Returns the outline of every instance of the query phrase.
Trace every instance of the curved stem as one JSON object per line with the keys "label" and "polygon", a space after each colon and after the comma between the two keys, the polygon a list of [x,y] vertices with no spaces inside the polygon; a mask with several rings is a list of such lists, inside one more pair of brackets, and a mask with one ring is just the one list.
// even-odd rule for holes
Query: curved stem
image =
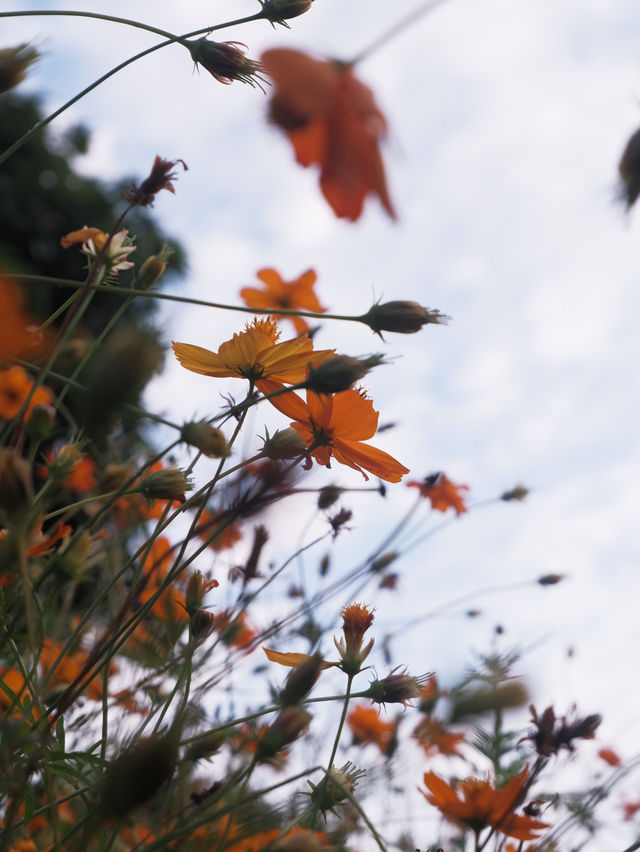
{"label": "curved stem", "polygon": [[92,18],[126,25],[151,32],[164,37],[173,41],[179,41],[182,37],[159,28],[130,19],[101,13],[70,10],[31,10],[25,11],[0,12],[0,18],[15,17],[56,16]]}
{"label": "curved stem", "polygon": [[100,77],[48,116],[38,122],[10,147],[0,154],[0,165],[19,149],[33,136],[79,100],[112,76],[134,62],[170,44],[178,42],[183,43],[185,39],[240,24],[258,20],[264,17],[262,10],[256,14],[217,25],[206,27],[178,36],[173,36],[158,44],[144,50],[122,62]]}

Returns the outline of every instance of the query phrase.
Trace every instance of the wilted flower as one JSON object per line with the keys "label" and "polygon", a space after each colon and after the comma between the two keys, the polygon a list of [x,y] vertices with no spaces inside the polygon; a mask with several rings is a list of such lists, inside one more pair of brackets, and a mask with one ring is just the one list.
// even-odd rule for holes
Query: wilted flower
{"label": "wilted flower", "polygon": [[127,191],[123,192],[123,196],[134,205],[149,207],[153,202],[157,193],[164,189],[176,193],[172,183],[177,179],[176,173],[171,170],[179,164],[183,165],[183,170],[189,169],[183,159],[172,161],[166,160],[156,155],[151,171],[139,187],[135,184],[131,185]]}
{"label": "wilted flower", "polygon": [[269,119],[286,133],[294,149],[297,162],[306,167],[313,164],[320,165],[320,189],[336,215],[355,222],[361,215],[365,198],[370,194],[377,195],[389,215],[395,219],[395,213],[388,193],[379,145],[387,131],[386,120],[376,104],[371,90],[356,78],[350,65],[342,62],[317,60],[301,52],[287,49],[267,50],[261,58],[264,69],[274,82],[276,89],[269,106]]}
{"label": "wilted flower", "polygon": [[415,302],[398,300],[385,303],[375,303],[367,313],[359,317],[358,320],[368,325],[375,332],[379,334],[384,331],[408,334],[418,332],[425,324],[446,324],[450,318],[439,311],[426,308]]}
{"label": "wilted flower", "polygon": [[203,67],[219,82],[227,84],[237,81],[248,83],[253,86],[259,85],[258,80],[263,81],[259,74],[262,69],[259,63],[247,58],[245,53],[246,45],[236,41],[222,42],[217,42],[204,38],[186,43],[194,63]]}

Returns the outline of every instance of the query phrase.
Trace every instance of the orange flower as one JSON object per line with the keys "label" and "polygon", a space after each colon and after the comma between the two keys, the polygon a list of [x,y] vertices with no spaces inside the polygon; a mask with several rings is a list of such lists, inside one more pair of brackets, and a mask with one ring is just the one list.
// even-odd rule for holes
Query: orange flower
{"label": "orange flower", "polygon": [[[379,413],[374,410],[371,400],[356,390],[348,390],[334,395],[319,395],[307,390],[306,403],[294,393],[288,393],[270,399],[271,403],[280,411],[294,420],[291,425],[305,441],[317,463],[329,467],[331,458],[361,472],[367,480],[366,470],[385,481],[398,482],[409,470],[388,454],[364,443],[376,433]],[[261,390],[266,393],[277,389],[279,385],[273,381],[261,382]]]}
{"label": "orange flower", "polygon": [[[320,304],[313,290],[317,278],[315,271],[310,269],[303,273],[296,279],[290,282],[285,282],[273,268],[266,268],[258,271],[257,276],[265,285],[264,289],[249,287],[241,288],[240,295],[246,305],[253,308],[298,310],[297,309],[320,313],[328,310]],[[308,330],[309,324],[304,318],[296,316],[285,316],[284,318],[291,320],[297,333],[301,334]]]}
{"label": "orange flower", "polygon": [[[9,420],[16,416],[29,395],[33,384],[24,369],[18,366],[14,366],[4,370],[0,370],[0,417]],[[34,407],[39,404],[51,404],[53,397],[52,391],[45,387],[39,387],[34,393],[24,414],[24,421],[28,420]]]}
{"label": "orange flower", "polygon": [[212,513],[203,509],[194,532],[206,542],[211,549],[217,552],[230,548],[243,537],[239,523],[231,518],[227,513],[221,512]]}
{"label": "orange flower", "polygon": [[617,767],[621,765],[622,761],[618,754],[613,750],[609,748],[603,747],[598,752],[598,756],[604,761],[610,765],[610,766]]}
{"label": "orange flower", "polygon": [[[160,535],[154,542],[143,558],[143,587],[138,595],[140,602],[144,603],[152,598],[162,586],[171,566],[173,559],[173,550],[169,541],[166,537]],[[176,590],[173,586],[166,586],[151,606],[151,612],[162,621],[182,622],[187,620],[184,595]]]}
{"label": "orange flower", "polygon": [[32,320],[24,311],[20,290],[4,277],[0,277],[0,361],[12,358],[17,358],[27,354],[35,354],[42,349],[43,341],[43,336],[33,329],[28,328],[33,324]]}
{"label": "orange flower", "polygon": [[[69,652],[61,658],[48,681],[47,687],[50,691],[56,687],[66,687],[78,678],[88,660],[88,655],[86,651],[79,649],[74,652]],[[62,649],[62,644],[47,638],[44,643],[42,655],[40,661],[42,669],[46,675],[50,672]],[[101,671],[85,685],[88,697],[97,701],[101,700],[103,693],[103,675]],[[117,671],[117,666],[112,662],[109,667],[109,673],[114,675]]]}
{"label": "orange flower", "polygon": [[396,736],[397,722],[385,722],[381,720],[378,713],[374,708],[370,708],[363,705],[356,705],[347,717],[347,722],[352,732],[355,744],[364,744],[369,743],[377,745],[383,755],[387,754]]}
{"label": "orange flower", "polygon": [[414,481],[407,482],[407,486],[419,488],[421,497],[429,500],[433,509],[438,511],[445,512],[450,508],[454,509],[458,515],[466,512],[465,496],[460,492],[469,491],[469,485],[455,485],[444,473],[428,475],[422,482]]}
{"label": "orange flower", "polygon": [[378,143],[386,136],[387,127],[385,119],[376,104],[371,90],[355,77],[351,66],[346,63],[316,60],[299,51],[284,49],[267,50],[261,58],[264,70],[272,78],[276,89],[269,106],[269,119],[286,133],[293,146],[297,162],[306,167],[312,164],[320,165],[320,189],[337,216],[355,221],[360,217],[367,194],[376,194],[390,216],[396,218],[388,192]]}
{"label": "orange flower", "polygon": [[418,741],[428,758],[436,753],[446,756],[460,756],[458,746],[465,741],[465,736],[461,733],[455,733],[448,731],[434,719],[424,718],[416,727],[413,735]]}
{"label": "orange flower", "polygon": [[[427,800],[439,809],[445,818],[455,823],[467,826],[477,835],[487,826],[504,834],[522,841],[536,839],[536,832],[549,826],[528,816],[518,816],[512,812],[519,803],[529,771],[526,767],[521,773],[513,778],[502,789],[495,789],[489,781],[483,781],[473,778],[466,778],[453,788],[432,771],[424,774],[424,782],[430,792],[421,791]],[[462,794],[462,799],[458,795],[458,788]]]}
{"label": "orange flower", "polygon": [[234,334],[233,338],[220,346],[217,353],[201,347],[183,343],[173,343],[173,351],[181,365],[192,372],[217,378],[236,377],[252,380],[262,389],[260,380],[268,378],[279,383],[296,383],[304,380],[309,366],[316,366],[334,354],[334,350],[313,352],[313,342],[306,334],[289,341],[278,342],[280,335],[275,321],[271,318],[262,319],[254,318],[253,322],[246,325],[244,332]]}
{"label": "orange flower", "polygon": [[[16,668],[6,667],[0,670],[0,719],[10,707],[12,718],[23,718],[25,707],[31,703],[31,695],[26,687],[24,679],[20,671]],[[40,715],[32,705],[29,711],[29,721],[36,721]]]}
{"label": "orange flower", "polygon": [[236,615],[230,610],[224,610],[217,614],[215,621],[215,628],[226,645],[249,651],[254,650],[250,647],[258,635],[248,623],[244,611]]}

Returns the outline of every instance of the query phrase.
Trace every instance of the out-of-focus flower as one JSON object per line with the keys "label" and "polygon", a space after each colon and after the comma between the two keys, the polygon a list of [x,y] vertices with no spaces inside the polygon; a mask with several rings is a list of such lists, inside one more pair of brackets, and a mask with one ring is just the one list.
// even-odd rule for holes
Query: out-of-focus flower
{"label": "out-of-focus flower", "polygon": [[419,488],[421,497],[429,500],[433,509],[445,513],[449,508],[453,508],[458,515],[467,512],[464,493],[470,489],[468,485],[456,485],[444,474],[440,473],[427,476],[422,482],[414,481],[407,482],[407,486]]}
{"label": "out-of-focus flower", "polygon": [[326,312],[326,308],[321,305],[313,289],[317,276],[313,269],[308,270],[292,281],[284,281],[277,271],[271,268],[265,268],[258,271],[256,275],[264,283],[264,288],[247,287],[241,288],[240,295],[246,305],[253,308],[268,309],[274,309],[274,316],[290,320],[294,326],[296,333],[301,334],[309,329],[309,324],[305,318],[297,316],[289,316],[275,313],[278,308],[288,310],[303,310],[318,313]]}
{"label": "out-of-focus flower", "polygon": [[165,243],[157,254],[150,255],[142,264],[137,274],[136,282],[138,286],[143,289],[147,289],[157,282],[165,272],[168,259],[173,254],[173,250],[169,248]]}
{"label": "out-of-focus flower", "polygon": [[210,458],[225,458],[229,456],[231,452],[223,432],[218,428],[211,425],[205,420],[193,421],[184,424],[181,431],[181,436],[184,441],[199,450],[206,456]]}
{"label": "out-of-focus flower", "polygon": [[376,679],[371,682],[366,696],[378,704],[399,703],[406,707],[410,705],[413,700],[420,697],[422,688],[432,675],[424,675],[417,677],[413,677],[404,669],[398,667],[381,680]]}
{"label": "out-of-focus flower", "polygon": [[313,351],[313,341],[305,334],[292,340],[278,342],[280,335],[275,321],[271,318],[261,319],[256,318],[245,326],[244,332],[234,334],[233,338],[220,346],[217,353],[201,347],[183,343],[173,343],[173,350],[179,362],[184,368],[196,373],[217,378],[237,377],[254,381],[259,388],[263,389],[262,381],[266,379],[285,384],[301,382],[306,378],[308,367],[317,365],[335,353],[331,350]]}
{"label": "out-of-focus flower", "polygon": [[[26,372],[22,367],[16,365],[0,371],[0,417],[9,420],[16,416],[29,396],[33,383]],[[35,406],[41,404],[50,405],[53,400],[53,394],[48,388],[41,386],[35,390],[24,413],[24,420],[28,421]]]}
{"label": "out-of-focus flower", "polygon": [[35,355],[42,350],[44,338],[45,337],[32,327],[34,322],[24,310],[21,291],[11,281],[0,274],[0,362],[9,359]]}
{"label": "out-of-focus flower", "polygon": [[[386,481],[398,482],[409,470],[385,452],[364,443],[376,433],[379,412],[374,410],[371,400],[357,390],[347,390],[332,396],[306,391],[306,402],[292,392],[271,398],[270,402],[280,411],[294,421],[290,424],[304,439],[311,454],[319,465],[330,467],[331,458],[360,472],[368,479],[365,470]],[[264,393],[279,388],[278,382],[268,380],[262,383]]]}
{"label": "out-of-focus flower", "polygon": [[175,732],[172,728],[165,736],[154,735],[140,739],[111,761],[103,783],[101,794],[101,804],[105,814],[109,817],[122,818],[135,807],[147,801],[173,774],[178,753]]}
{"label": "out-of-focus flower", "polygon": [[25,79],[29,67],[34,64],[40,55],[37,50],[31,47],[26,43],[22,43],[16,47],[10,48],[5,48],[0,51],[0,94],[8,91],[16,86]]}
{"label": "out-of-focus flower", "polygon": [[629,821],[634,818],[636,814],[640,809],[640,798],[636,802],[624,802],[623,805],[624,820]]}
{"label": "out-of-focus flower", "polygon": [[446,756],[461,756],[458,748],[465,740],[465,735],[461,733],[456,733],[446,730],[437,720],[427,717],[420,721],[414,730],[413,735],[423,749],[428,758],[437,753]]}
{"label": "out-of-focus flower", "polygon": [[220,83],[227,84],[237,81],[260,87],[260,78],[261,65],[257,62],[248,58],[245,53],[247,46],[236,41],[216,42],[206,38],[185,42],[194,62],[204,68]]}
{"label": "out-of-focus flower", "polygon": [[221,640],[227,645],[246,651],[253,650],[252,646],[257,636],[256,632],[249,624],[244,612],[235,614],[230,610],[224,610],[216,614],[216,621],[215,628],[220,635]]}
{"label": "out-of-focus flower", "polygon": [[206,541],[208,546],[216,552],[228,549],[241,540],[243,534],[239,524],[230,514],[223,512],[211,512],[203,510],[198,520],[195,532],[200,538]]}
{"label": "out-of-focus flower", "polygon": [[290,427],[282,430],[277,430],[271,437],[267,431],[261,452],[265,457],[273,461],[291,459],[296,458],[303,455],[306,449],[306,444],[297,431]]}
{"label": "out-of-focus flower", "polygon": [[143,575],[139,584],[138,599],[143,604],[155,597],[154,601],[150,609],[151,613],[161,620],[171,622],[184,622],[188,619],[184,594],[176,588],[177,583],[166,584],[166,579],[174,558],[172,548],[168,539],[163,536],[159,536],[144,554],[142,560]]}
{"label": "out-of-focus flower", "polygon": [[[134,262],[127,260],[128,256],[136,250],[136,246],[132,242],[126,229],[122,230],[112,235],[103,258],[108,276],[133,267]],[[84,226],[80,229],[69,233],[62,237],[60,242],[63,248],[68,248],[75,244],[82,243],[81,251],[94,261],[102,251],[110,236],[96,228]]]}
{"label": "out-of-focus flower", "polygon": [[317,367],[311,368],[305,384],[306,388],[317,394],[334,394],[350,389],[354,384],[365,376],[372,368],[384,363],[384,355],[377,354],[364,359],[343,355],[335,355],[329,358]]}
{"label": "out-of-focus flower", "polygon": [[52,533],[49,529],[45,535],[42,530],[42,521],[40,517],[30,535],[30,543],[27,549],[27,556],[32,558],[44,555],[50,552],[57,543],[66,539],[72,532],[72,527],[60,521]]}
{"label": "out-of-focus flower", "polygon": [[[63,655],[56,664],[63,648],[62,644],[47,637],[44,643],[42,654],[40,660],[40,665],[44,674],[48,676],[47,689],[51,691],[66,688],[80,676],[89,657],[88,653],[81,649],[70,651]],[[103,693],[103,674],[99,673],[88,682],[85,687],[87,696],[94,700],[101,700]],[[112,662],[109,667],[109,674],[115,674],[118,668]]]}
{"label": "out-of-focus flower", "polygon": [[185,492],[193,488],[193,482],[180,468],[166,468],[150,473],[142,478],[137,485],[137,489],[147,500],[152,501],[157,499],[174,500],[181,503],[185,502]]}
{"label": "out-of-focus flower", "polygon": [[376,104],[371,90],[356,78],[350,65],[336,61],[317,60],[301,52],[287,49],[266,50],[261,59],[265,72],[272,78],[276,89],[269,106],[269,119],[286,133],[294,149],[297,162],[306,167],[316,163],[320,168],[320,189],[336,215],[356,222],[362,212],[365,198],[370,194],[376,195],[390,216],[396,218],[388,191],[379,146],[387,131],[386,120]]}
{"label": "out-of-focus flower", "polygon": [[620,756],[612,749],[606,747],[602,747],[598,752],[598,756],[604,761],[611,766],[616,767],[620,766],[622,763]]}
{"label": "out-of-focus flower", "polygon": [[134,205],[145,206],[150,206],[153,202],[157,193],[162,190],[167,190],[175,194],[173,183],[177,178],[175,171],[171,171],[180,163],[184,171],[188,170],[186,163],[181,158],[174,161],[165,160],[156,154],[150,173],[140,186],[132,184],[127,191],[123,192],[123,196]]}
{"label": "out-of-focus flower", "polygon": [[283,689],[279,692],[278,701],[281,706],[295,705],[308,695],[318,679],[322,670],[326,667],[320,653],[316,653],[301,661],[288,675]]}
{"label": "out-of-focus flower", "polygon": [[425,308],[417,302],[396,300],[391,302],[374,304],[367,313],[357,318],[362,322],[368,325],[375,332],[381,336],[382,331],[394,332],[407,334],[416,333],[426,324],[445,324],[451,318],[437,310]]}
{"label": "out-of-focus flower", "polygon": [[347,717],[347,723],[352,733],[355,744],[375,744],[383,755],[388,755],[390,747],[397,735],[397,721],[387,722],[381,720],[378,711],[372,707],[367,707],[363,705],[356,705],[349,713]]}
{"label": "out-of-focus flower", "polygon": [[354,791],[359,778],[366,773],[354,767],[350,761],[339,768],[333,766],[317,785],[310,781],[306,781],[311,788],[310,801],[326,818],[326,812],[329,811],[337,816],[334,808],[344,803]]}
{"label": "out-of-focus flower", "polygon": [[31,695],[26,686],[23,676],[18,669],[10,667],[0,668],[0,712],[4,715],[11,707],[11,717],[18,718],[23,716],[27,712],[26,708],[30,705],[27,717],[29,721],[36,722],[39,716],[37,709],[31,703]]}
{"label": "out-of-focus flower", "polygon": [[518,484],[511,489],[504,492],[500,497],[501,500],[506,501],[517,501],[521,502],[525,500],[529,493],[529,489],[525,486],[521,484]]}
{"label": "out-of-focus flower", "polygon": [[598,714],[594,714],[584,717],[576,717],[570,721],[566,716],[558,718],[552,706],[547,707],[539,717],[533,704],[530,709],[534,726],[528,737],[523,738],[532,742],[537,753],[544,757],[548,757],[564,748],[572,752],[575,748],[573,741],[577,739],[592,739],[603,718]]}
{"label": "out-of-focus flower", "polygon": [[506,835],[522,841],[535,840],[538,833],[549,825],[529,817],[517,815],[513,812],[520,803],[529,770],[525,768],[521,773],[513,778],[501,789],[495,789],[490,782],[468,777],[452,787],[432,771],[424,774],[424,782],[429,792],[421,791],[427,800],[439,809],[445,818],[468,827],[477,835],[485,828],[489,827]]}

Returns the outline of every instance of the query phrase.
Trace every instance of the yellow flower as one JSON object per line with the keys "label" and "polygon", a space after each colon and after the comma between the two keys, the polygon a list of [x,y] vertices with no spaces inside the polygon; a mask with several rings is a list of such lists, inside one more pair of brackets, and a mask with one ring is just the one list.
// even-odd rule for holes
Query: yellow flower
{"label": "yellow flower", "polygon": [[234,334],[232,339],[222,344],[216,353],[201,347],[184,343],[173,343],[173,351],[181,365],[192,372],[217,378],[238,377],[252,380],[260,389],[260,380],[268,378],[287,384],[301,382],[306,378],[309,366],[316,366],[334,354],[334,350],[323,350],[313,353],[313,343],[306,333],[292,340],[278,342],[280,335],[275,320],[269,317],[264,319],[255,319],[245,327],[245,331]]}

